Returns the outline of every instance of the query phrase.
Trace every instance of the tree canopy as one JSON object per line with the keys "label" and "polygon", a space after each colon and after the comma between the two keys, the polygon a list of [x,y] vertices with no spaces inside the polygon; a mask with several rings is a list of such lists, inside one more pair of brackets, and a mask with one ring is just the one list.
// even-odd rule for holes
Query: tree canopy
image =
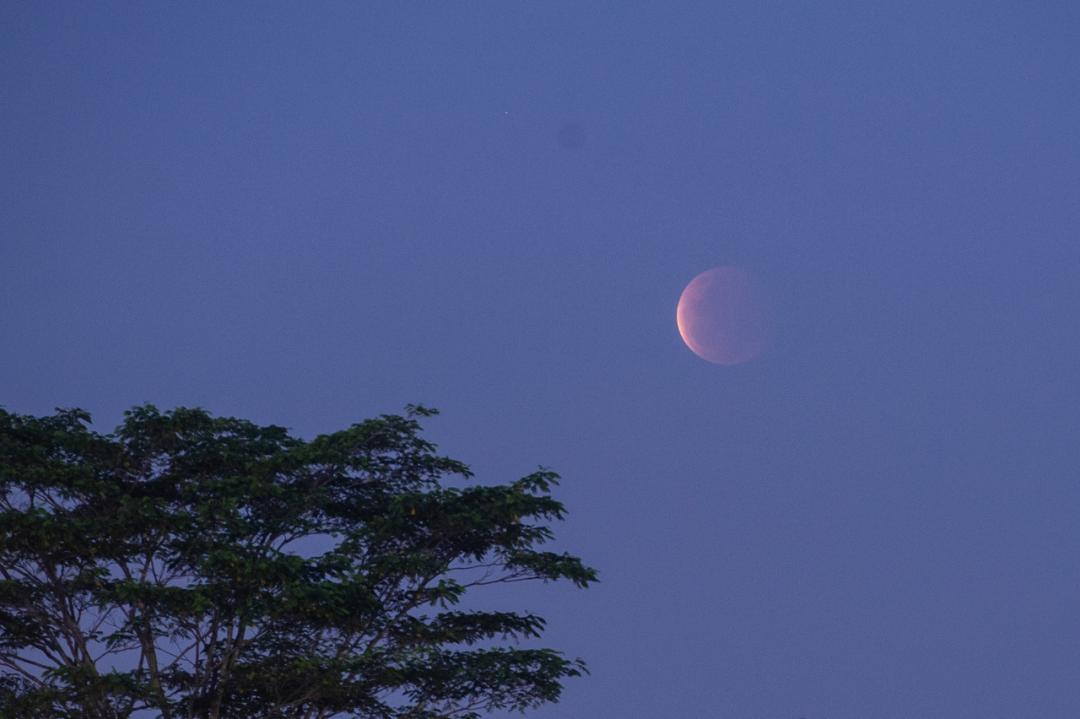
{"label": "tree canopy", "polygon": [[577,557],[540,548],[554,536],[547,523],[563,518],[564,506],[550,495],[559,476],[543,469],[508,484],[487,486],[464,481],[472,472],[422,437],[420,421],[435,411],[412,406],[405,415],[383,415],[310,440],[294,437],[285,429],[183,408],[163,412],[146,404],[126,412],[124,422],[109,435],[94,432],[87,412],[75,409],[40,417],[0,411],[0,715],[6,718],[137,719],[377,718],[400,719],[474,718],[496,709],[524,711],[558,699],[564,679],[583,674],[584,664],[550,648],[531,648],[546,625],[541,617],[526,612],[466,610],[465,593],[510,582],[564,580],[585,588],[597,575]]}

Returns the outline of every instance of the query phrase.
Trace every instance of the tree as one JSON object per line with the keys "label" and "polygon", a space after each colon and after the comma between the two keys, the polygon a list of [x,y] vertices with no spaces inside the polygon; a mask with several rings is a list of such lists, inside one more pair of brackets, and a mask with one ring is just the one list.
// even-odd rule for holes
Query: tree
{"label": "tree", "polygon": [[563,518],[564,507],[550,495],[558,475],[543,469],[506,485],[483,486],[461,481],[472,476],[466,465],[441,455],[421,435],[420,420],[435,411],[411,406],[405,416],[384,415],[305,442],[285,430],[181,407],[165,413],[147,405],[131,409],[113,434],[96,434],[83,410],[62,410],[43,418],[0,411],[0,715],[6,718],[185,719],[473,718],[496,709],[523,710],[558,700],[564,678],[582,675],[585,665],[549,648],[528,648],[518,640],[540,638],[545,620],[528,612],[466,611],[460,603],[467,591],[511,582],[563,580],[585,588],[597,575],[577,557],[539,549],[554,534],[544,522]]}

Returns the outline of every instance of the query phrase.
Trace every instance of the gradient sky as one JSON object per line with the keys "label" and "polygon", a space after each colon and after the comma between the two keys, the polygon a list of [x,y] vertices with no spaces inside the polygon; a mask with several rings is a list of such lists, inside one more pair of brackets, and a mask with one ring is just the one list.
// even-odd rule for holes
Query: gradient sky
{"label": "gradient sky", "polygon": [[[559,494],[571,511],[558,543],[601,569],[602,583],[587,591],[533,585],[506,598],[551,619],[547,643],[588,659],[593,672],[537,717],[717,717],[725,719],[1050,719],[1080,716],[1080,10],[1076,2],[618,2],[321,3],[0,3],[0,401],[11,411],[44,415],[57,406],[82,406],[108,431],[132,404],[192,405],[314,434],[418,402],[442,409],[428,435],[488,482],[509,481],[545,464],[566,477]],[[749,364],[726,368],[701,361],[679,341],[674,306],[686,282],[720,263],[748,266],[773,288],[780,318],[772,351]]]}

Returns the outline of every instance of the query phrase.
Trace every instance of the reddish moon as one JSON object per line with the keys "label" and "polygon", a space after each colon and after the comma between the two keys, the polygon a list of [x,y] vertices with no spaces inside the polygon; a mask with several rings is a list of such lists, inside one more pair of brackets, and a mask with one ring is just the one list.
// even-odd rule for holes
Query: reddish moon
{"label": "reddish moon", "polygon": [[678,329],[685,344],[698,356],[715,364],[732,365],[746,362],[761,354],[767,348],[770,332],[769,302],[765,292],[758,280],[748,270],[734,266],[719,266],[699,274],[684,289],[678,301],[676,316]]}

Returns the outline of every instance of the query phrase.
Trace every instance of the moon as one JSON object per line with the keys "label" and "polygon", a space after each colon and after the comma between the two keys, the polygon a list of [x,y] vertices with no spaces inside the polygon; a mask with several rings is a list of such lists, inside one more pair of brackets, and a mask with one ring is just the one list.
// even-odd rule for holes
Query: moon
{"label": "moon", "polygon": [[676,320],[679,332],[687,347],[701,358],[720,365],[733,365],[743,363],[753,359],[766,350],[770,337],[770,303],[762,285],[750,271],[736,266],[719,266],[698,274],[684,289],[679,299],[676,312]]}

